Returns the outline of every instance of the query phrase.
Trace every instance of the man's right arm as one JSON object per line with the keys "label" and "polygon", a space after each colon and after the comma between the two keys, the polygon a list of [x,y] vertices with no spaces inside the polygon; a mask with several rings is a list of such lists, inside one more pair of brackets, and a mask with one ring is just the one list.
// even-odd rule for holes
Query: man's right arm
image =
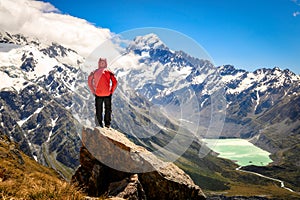
{"label": "man's right arm", "polygon": [[95,94],[94,79],[94,73],[93,72],[89,75],[88,80],[88,85],[92,93]]}

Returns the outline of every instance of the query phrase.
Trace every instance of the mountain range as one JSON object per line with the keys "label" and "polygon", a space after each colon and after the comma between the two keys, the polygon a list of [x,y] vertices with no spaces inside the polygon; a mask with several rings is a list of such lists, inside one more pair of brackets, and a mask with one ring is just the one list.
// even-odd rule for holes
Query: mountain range
{"label": "mountain range", "polygon": [[[264,167],[248,166],[245,169],[283,180],[292,189],[299,192],[300,176],[298,156],[300,140],[300,96],[300,77],[287,69],[283,70],[275,67],[271,69],[263,68],[253,72],[237,69],[230,65],[214,67],[210,61],[192,57],[181,51],[171,51],[154,33],[149,35],[136,37],[125,49],[126,53],[110,66],[118,78],[119,83],[118,88],[113,96],[113,120],[112,127],[126,134],[130,139],[152,151],[157,156],[173,161],[190,175],[195,182],[208,192],[238,190],[237,185],[250,185],[254,188],[257,183],[268,189],[272,184],[268,181],[236,171],[237,165],[230,161],[219,158],[202,143],[200,138],[246,138],[259,147],[272,153],[273,164]],[[82,125],[94,126],[94,97],[89,92],[86,81],[88,73],[81,70],[87,60],[75,52],[56,43],[42,43],[37,39],[1,31],[0,38],[0,76],[2,80],[0,91],[0,132],[20,144],[22,151],[44,165],[52,167],[68,180],[79,165],[79,156],[81,129]],[[123,60],[132,60],[130,67],[122,66]],[[286,194],[279,186],[276,195]],[[179,144],[183,141],[184,145]]]}

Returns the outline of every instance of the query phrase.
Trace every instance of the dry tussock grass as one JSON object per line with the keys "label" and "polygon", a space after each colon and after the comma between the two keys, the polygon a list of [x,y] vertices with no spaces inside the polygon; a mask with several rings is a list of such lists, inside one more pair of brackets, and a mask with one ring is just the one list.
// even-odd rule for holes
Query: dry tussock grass
{"label": "dry tussock grass", "polygon": [[20,199],[45,200],[52,199],[63,200],[75,200],[84,199],[84,195],[77,187],[55,177],[51,177],[50,175],[39,173],[41,172],[35,172],[27,175],[25,174],[18,179],[8,179],[0,182],[0,197],[3,199]]}
{"label": "dry tussock grass", "polygon": [[[74,185],[72,185],[61,178],[54,170],[47,167],[41,165],[31,158],[27,156],[13,147],[12,144],[6,141],[0,140],[0,199],[5,200],[48,200],[52,199],[59,200],[74,200],[85,199],[85,195],[79,188]],[[23,161],[24,162],[20,162],[20,156]],[[17,154],[14,152],[18,151]]]}

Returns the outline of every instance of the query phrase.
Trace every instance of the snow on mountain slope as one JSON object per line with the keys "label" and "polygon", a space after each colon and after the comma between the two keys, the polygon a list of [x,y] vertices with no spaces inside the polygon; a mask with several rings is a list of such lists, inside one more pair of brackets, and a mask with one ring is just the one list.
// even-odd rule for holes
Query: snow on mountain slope
{"label": "snow on mountain slope", "polygon": [[[126,87],[136,90],[140,95],[144,95],[152,101],[157,101],[163,104],[166,99],[164,98],[182,89],[191,87],[191,85],[202,84],[205,80],[209,81],[208,77],[213,74],[216,75],[216,70],[209,61],[206,61],[189,57],[185,53],[173,51],[167,48],[157,35],[153,34],[148,34],[148,35],[136,37],[128,46],[126,50],[126,53],[115,61],[112,67],[116,74],[125,80]],[[212,91],[206,88],[207,93],[212,93]],[[134,62],[128,62],[128,60],[132,61]]]}
{"label": "snow on mountain slope", "polygon": [[[1,77],[5,80],[5,84],[0,85],[2,90],[5,87],[10,87],[18,91],[24,87],[24,83],[27,81],[35,82],[42,77],[47,77],[52,71],[61,70],[67,66],[71,66],[78,70],[79,64],[83,63],[83,58],[76,53],[72,50],[64,48],[57,44],[53,43],[49,45],[45,44],[41,44],[37,39],[33,40],[20,35],[11,35],[7,33],[2,33],[0,36],[0,47],[7,47],[5,48],[1,48],[3,51],[0,52],[0,59]],[[9,51],[6,44],[14,44],[13,46],[11,45]],[[65,83],[69,88],[74,87],[66,82]]]}
{"label": "snow on mountain slope", "polygon": [[222,81],[228,85],[227,93],[232,94],[237,94],[249,89],[255,90],[259,92],[263,93],[269,88],[279,88],[285,85],[288,85],[294,83],[299,83],[300,77],[288,70],[283,70],[283,71],[276,67],[272,69],[259,69],[253,72],[248,72],[241,70],[237,70],[230,66],[223,66],[219,68],[222,75]]}
{"label": "snow on mountain slope", "polygon": [[[261,126],[252,127],[248,129],[243,130],[243,124],[250,123],[259,123],[250,120],[253,116],[258,117],[263,114],[273,106],[281,102],[284,98],[288,98],[292,95],[299,95],[300,77],[287,69],[282,71],[278,68],[268,69],[263,68],[252,72],[236,69],[232,66],[228,65],[218,67],[214,67],[209,61],[191,57],[183,52],[172,51],[165,46],[154,33],[149,35],[136,37],[126,49],[126,53],[114,62],[112,68],[121,80],[124,93],[127,91],[134,91],[139,95],[150,101],[154,104],[164,106],[172,104],[170,108],[175,109],[174,105],[177,103],[177,109],[184,105],[184,101],[178,101],[178,96],[183,96],[187,98],[196,95],[199,106],[198,110],[201,124],[207,128],[212,122],[211,117],[208,117],[208,113],[215,109],[227,115],[224,129],[222,133],[226,136],[254,135],[258,133]],[[221,95],[214,99],[216,92]],[[222,95],[226,101],[220,100]],[[217,112],[213,112],[211,116],[215,116]],[[258,122],[263,125],[266,122]],[[212,108],[214,103],[216,108]],[[188,112],[192,113],[192,109]]]}
{"label": "snow on mountain slope", "polygon": [[58,65],[58,64],[57,60],[46,56],[40,51],[36,47],[30,46],[23,46],[25,47],[20,47],[12,50],[8,52],[1,52],[0,55],[1,63],[2,67],[4,66],[8,67],[13,66],[21,66],[21,69],[27,73],[25,74],[24,74],[28,80],[34,80],[34,79],[43,75],[47,75],[52,69],[53,71],[53,66]]}
{"label": "snow on mountain slope", "polygon": [[[14,35],[7,33],[0,33],[0,51],[0,79],[4,80],[0,87],[0,104],[2,109],[0,114],[0,118],[2,122],[0,128],[1,133],[6,134],[20,144],[22,149],[27,153],[43,164],[51,166],[59,171],[66,177],[71,175],[68,168],[74,168],[79,164],[76,158],[79,148],[79,137],[75,129],[76,125],[76,121],[70,112],[75,84],[76,77],[84,59],[74,51],[55,43],[44,44],[35,39],[29,38],[18,34]],[[66,170],[60,167],[62,163]]]}

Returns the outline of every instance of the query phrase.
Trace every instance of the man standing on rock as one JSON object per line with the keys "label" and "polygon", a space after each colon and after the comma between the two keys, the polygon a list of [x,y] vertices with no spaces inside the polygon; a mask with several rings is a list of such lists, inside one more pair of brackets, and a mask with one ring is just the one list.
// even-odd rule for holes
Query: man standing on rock
{"label": "man standing on rock", "polygon": [[111,106],[112,95],[115,90],[117,86],[117,80],[115,76],[111,71],[107,69],[107,62],[106,58],[100,58],[98,62],[98,69],[97,69],[92,72],[91,73],[88,78],[88,85],[91,91],[95,96],[96,117],[99,124],[99,126],[103,127],[103,121],[102,117],[103,109],[103,102],[105,108],[104,121],[105,127],[109,128],[110,127],[111,119],[111,115],[112,111]]}

